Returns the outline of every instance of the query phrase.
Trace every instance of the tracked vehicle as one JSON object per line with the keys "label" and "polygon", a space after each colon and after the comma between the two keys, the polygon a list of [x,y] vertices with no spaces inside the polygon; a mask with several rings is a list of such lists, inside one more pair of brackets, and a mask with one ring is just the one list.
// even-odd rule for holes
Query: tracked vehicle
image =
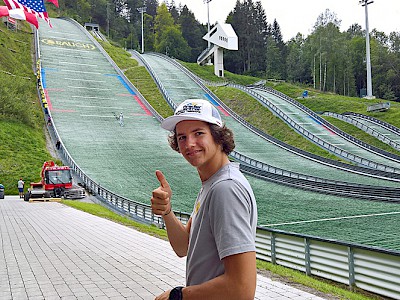
{"label": "tracked vehicle", "polygon": [[85,197],[85,191],[82,187],[74,185],[72,181],[72,176],[70,167],[66,166],[58,166],[52,161],[45,161],[42,167],[41,174],[41,182],[32,182],[28,191],[24,196],[24,201],[29,201],[31,198],[34,199],[40,200],[40,198],[46,199],[51,198],[80,199]]}

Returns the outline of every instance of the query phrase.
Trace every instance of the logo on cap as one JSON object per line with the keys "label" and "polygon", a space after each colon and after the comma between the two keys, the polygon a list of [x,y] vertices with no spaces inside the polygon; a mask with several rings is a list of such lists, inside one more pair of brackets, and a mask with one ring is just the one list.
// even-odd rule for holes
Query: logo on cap
{"label": "logo on cap", "polygon": [[184,105],[183,105],[181,109],[175,112],[175,115],[178,115],[186,113],[197,113],[201,114],[201,111],[202,105],[199,105],[191,102]]}

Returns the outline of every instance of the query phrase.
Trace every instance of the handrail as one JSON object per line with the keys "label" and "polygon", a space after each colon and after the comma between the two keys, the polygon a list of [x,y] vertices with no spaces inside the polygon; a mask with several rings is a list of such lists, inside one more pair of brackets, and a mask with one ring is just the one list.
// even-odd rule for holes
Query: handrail
{"label": "handrail", "polygon": [[276,90],[269,87],[265,87],[255,86],[254,89],[262,90],[272,94],[294,105],[301,110],[307,114],[311,116],[331,130],[337,134],[350,142],[379,155],[400,163],[400,156],[383,150],[368,144],[360,140],[341,130],[327,121],[321,117],[316,113],[307,107],[303,105],[299,102],[280,92]]}
{"label": "handrail", "polygon": [[172,109],[175,110],[177,106],[171,98],[163,85],[159,79],[157,75],[152,68],[144,58],[135,50],[133,50],[133,52],[138,59],[142,62],[155,82],[164,98]]}
{"label": "handrail", "polygon": [[197,59],[197,63],[200,64],[214,53],[214,47],[217,47],[214,45],[210,45],[212,46],[208,47],[204,50],[202,52],[198,57]]}
{"label": "handrail", "polygon": [[374,123],[378,124],[388,130],[398,135],[400,135],[400,128],[397,127],[391,124],[376,118],[362,114],[358,113],[350,112],[344,112],[343,115],[348,115],[358,117],[358,118],[365,119]]}
{"label": "handrail", "polygon": [[323,115],[329,116],[343,121],[354,125],[369,134],[375,137],[384,143],[388,144],[389,145],[393,148],[397,150],[400,150],[400,144],[395,141],[394,141],[378,131],[371,127],[347,115],[339,114],[332,112],[324,112]]}
{"label": "handrail", "polygon": [[[323,148],[340,156],[348,160],[365,166],[371,168],[379,169],[388,172],[393,172],[400,173],[400,170],[390,166],[373,161],[351,153],[324,140],[316,136],[297,123],[272,103],[265,97],[252,90],[254,89],[249,89],[243,86],[229,84],[251,95],[264,104],[278,115],[282,119],[293,128],[302,135],[306,137]],[[341,131],[332,125],[328,126],[330,123],[323,119],[307,108],[305,112],[322,123],[330,129],[347,140],[351,142],[358,140],[348,134]],[[292,98],[282,96],[274,90],[268,91],[268,92],[281,97],[281,99],[285,98],[284,100]],[[371,146],[368,148],[358,145],[369,151],[376,153],[380,151],[374,151],[376,147]],[[366,145],[369,145],[361,141],[360,142]]]}

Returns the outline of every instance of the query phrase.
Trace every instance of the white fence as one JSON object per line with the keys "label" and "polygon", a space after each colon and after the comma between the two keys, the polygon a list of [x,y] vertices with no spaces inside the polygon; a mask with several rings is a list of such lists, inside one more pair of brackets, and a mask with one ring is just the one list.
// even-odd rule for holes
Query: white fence
{"label": "white fence", "polygon": [[316,238],[299,235],[293,235],[282,232],[277,232],[258,228],[256,240],[257,252],[257,258],[263,260],[304,272],[309,275],[313,275],[317,276],[352,286],[356,286],[364,290],[395,299],[400,299],[400,253],[391,252],[373,248],[337,242]]}

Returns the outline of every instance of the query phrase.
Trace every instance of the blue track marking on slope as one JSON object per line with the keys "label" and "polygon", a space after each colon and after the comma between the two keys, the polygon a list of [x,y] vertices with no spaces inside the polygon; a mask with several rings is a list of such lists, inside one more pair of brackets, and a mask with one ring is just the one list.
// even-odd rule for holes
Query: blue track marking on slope
{"label": "blue track marking on slope", "polygon": [[311,116],[307,116],[311,119],[316,123],[321,126],[326,130],[330,132],[332,136],[333,135],[336,135],[336,133],[334,132],[319,121],[313,117]]}
{"label": "blue track marking on slope", "polygon": [[46,73],[44,68],[42,68],[41,71],[41,80],[43,89],[46,89],[47,86],[46,81]]}
{"label": "blue track marking on slope", "polygon": [[117,77],[118,79],[122,84],[128,91],[130,94],[135,95],[137,94],[128,86],[128,85],[123,79],[120,75],[114,74],[103,74],[106,76]]}
{"label": "blue track marking on slope", "polygon": [[214,106],[220,110],[224,116],[230,116],[228,112],[222,107],[208,94],[204,94],[204,95]]}
{"label": "blue track marking on slope", "polygon": [[42,68],[42,71],[44,69],[48,72],[53,72],[51,71],[57,72],[60,70],[57,68],[51,68],[45,67],[47,68]]}
{"label": "blue track marking on slope", "polygon": [[312,116],[308,116],[309,118],[319,125],[322,125],[322,123],[313,117]]}
{"label": "blue track marking on slope", "polygon": [[205,96],[214,106],[219,107],[220,105],[208,94],[204,94]]}
{"label": "blue track marking on slope", "polygon": [[56,68],[41,68],[41,79],[43,88],[46,89],[47,86],[46,81],[46,72],[57,72],[60,70]]}
{"label": "blue track marking on slope", "polygon": [[128,86],[128,85],[122,78],[121,76],[118,76],[119,81],[123,84],[124,87],[128,90],[130,94],[135,95],[137,94]]}

